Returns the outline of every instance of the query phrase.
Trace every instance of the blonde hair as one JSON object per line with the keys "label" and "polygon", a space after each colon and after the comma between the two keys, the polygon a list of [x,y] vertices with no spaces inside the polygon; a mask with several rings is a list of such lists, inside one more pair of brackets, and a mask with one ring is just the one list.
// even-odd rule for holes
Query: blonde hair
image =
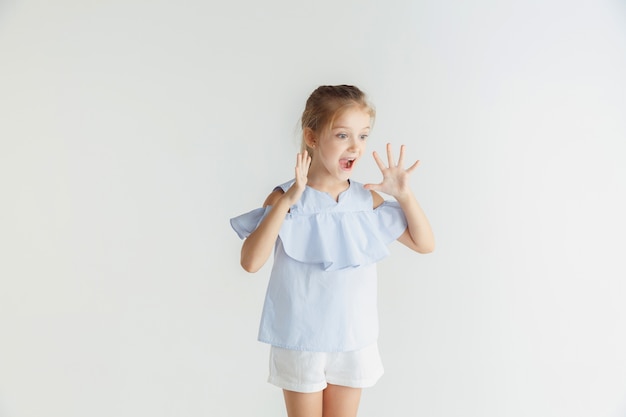
{"label": "blonde hair", "polygon": [[335,86],[321,86],[314,90],[307,100],[301,119],[302,136],[301,149],[302,153],[305,149],[312,155],[312,150],[307,145],[305,139],[305,133],[308,128],[316,134],[320,134],[327,130],[332,128],[334,120],[349,108],[358,107],[368,113],[373,122],[375,115],[375,108],[368,100],[366,94],[362,92],[359,88],[349,85],[339,85]]}

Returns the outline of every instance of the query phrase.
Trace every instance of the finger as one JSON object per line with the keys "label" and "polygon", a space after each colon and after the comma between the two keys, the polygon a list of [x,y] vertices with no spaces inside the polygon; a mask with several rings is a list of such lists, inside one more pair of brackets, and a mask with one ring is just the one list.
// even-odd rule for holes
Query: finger
{"label": "finger", "polygon": [[390,168],[394,166],[393,158],[392,153],[392,147],[390,143],[387,143],[386,150],[387,150],[388,164],[388,165]]}
{"label": "finger", "polygon": [[374,151],[373,154],[373,156],[377,165],[382,172],[385,168],[386,168],[383,163],[381,159],[376,151]]}
{"label": "finger", "polygon": [[420,164],[420,160],[417,160],[413,165],[406,170],[407,173],[412,173]]}
{"label": "finger", "polygon": [[297,179],[307,174],[306,173],[307,168],[306,163],[306,150],[305,152],[297,154],[295,171]]}
{"label": "finger", "polygon": [[300,169],[301,163],[301,155],[299,152],[296,157],[296,161],[295,170],[296,180],[299,176]]}
{"label": "finger", "polygon": [[383,184],[375,184],[367,183],[369,184],[365,184],[364,187],[366,190],[370,190],[377,191],[381,189],[381,185]]}
{"label": "finger", "polygon": [[400,154],[398,162],[398,167],[402,168],[404,163],[405,151],[405,145],[401,145],[400,150]]}

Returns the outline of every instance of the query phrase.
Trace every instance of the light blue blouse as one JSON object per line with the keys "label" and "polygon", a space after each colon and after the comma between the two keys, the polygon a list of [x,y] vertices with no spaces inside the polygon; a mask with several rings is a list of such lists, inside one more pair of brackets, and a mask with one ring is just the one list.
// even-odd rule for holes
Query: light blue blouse
{"label": "light blue blouse", "polygon": [[[371,192],[352,180],[348,189],[339,195],[337,202],[330,195],[307,186],[300,200],[291,207],[280,230],[275,246],[273,265],[264,304],[258,337],[261,342],[288,349],[323,352],[351,351],[362,348],[376,341],[378,336],[377,292],[376,262],[389,255],[387,245],[398,238],[407,228],[406,219],[398,203],[386,201],[374,210]],[[271,209],[269,205],[231,219],[232,226],[242,240],[252,233]],[[293,184],[292,180],[277,187],[285,191]]]}

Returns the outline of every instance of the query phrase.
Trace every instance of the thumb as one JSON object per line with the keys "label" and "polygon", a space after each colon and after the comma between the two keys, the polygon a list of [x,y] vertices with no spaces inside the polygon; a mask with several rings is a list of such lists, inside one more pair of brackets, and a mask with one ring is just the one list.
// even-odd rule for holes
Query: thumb
{"label": "thumb", "polygon": [[380,190],[381,186],[381,184],[377,184],[367,183],[369,184],[364,184],[364,188],[367,190],[371,190],[375,191]]}

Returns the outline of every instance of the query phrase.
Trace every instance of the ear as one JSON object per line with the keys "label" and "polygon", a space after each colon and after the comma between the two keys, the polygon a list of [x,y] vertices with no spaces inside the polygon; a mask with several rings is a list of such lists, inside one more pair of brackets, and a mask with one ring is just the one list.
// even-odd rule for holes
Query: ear
{"label": "ear", "polygon": [[304,140],[307,146],[312,149],[316,147],[317,143],[317,138],[315,134],[312,129],[307,127],[303,130]]}

